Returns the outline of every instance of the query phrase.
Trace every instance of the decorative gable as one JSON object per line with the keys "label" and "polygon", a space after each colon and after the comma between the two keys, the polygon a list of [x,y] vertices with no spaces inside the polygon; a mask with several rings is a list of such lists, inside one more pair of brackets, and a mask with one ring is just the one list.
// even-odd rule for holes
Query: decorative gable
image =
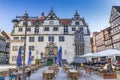
{"label": "decorative gable", "polygon": [[46,18],[46,20],[58,20],[58,18],[55,14],[53,8],[51,8],[50,12]]}
{"label": "decorative gable", "polygon": [[117,6],[113,6],[111,11],[110,20],[109,22],[111,22],[115,19],[120,16],[120,5],[119,7]]}

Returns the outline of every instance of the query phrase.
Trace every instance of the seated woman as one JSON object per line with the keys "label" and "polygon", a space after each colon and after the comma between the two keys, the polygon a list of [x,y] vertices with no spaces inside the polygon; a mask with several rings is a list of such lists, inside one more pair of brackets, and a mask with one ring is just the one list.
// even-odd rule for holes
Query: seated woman
{"label": "seated woman", "polygon": [[114,68],[115,70],[115,66],[113,66],[113,64],[111,62],[111,58],[108,58],[107,62],[104,66],[103,68],[106,72],[107,70],[107,73],[109,73],[113,72]]}

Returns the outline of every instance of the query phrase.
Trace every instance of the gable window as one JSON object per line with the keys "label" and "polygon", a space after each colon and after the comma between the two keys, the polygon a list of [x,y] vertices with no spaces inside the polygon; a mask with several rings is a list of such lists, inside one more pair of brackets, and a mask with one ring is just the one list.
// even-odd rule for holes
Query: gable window
{"label": "gable window", "polygon": [[79,25],[79,22],[75,22],[75,25]]}
{"label": "gable window", "polygon": [[53,31],[58,31],[58,27],[53,27]]}
{"label": "gable window", "polygon": [[72,31],[76,31],[76,28],[74,27],[72,27]]}
{"label": "gable window", "polygon": [[49,31],[49,27],[45,27],[44,30],[45,31]]}
{"label": "gable window", "polygon": [[54,36],[49,36],[49,40],[47,41],[52,41],[53,43],[54,40]]}
{"label": "gable window", "polygon": [[19,32],[22,32],[23,28],[19,28]]}
{"label": "gable window", "polygon": [[35,38],[33,37],[29,37],[29,42],[34,42],[35,40]]}
{"label": "gable window", "polygon": [[64,36],[59,36],[59,42],[61,42],[65,41],[64,38]]}
{"label": "gable window", "polygon": [[39,27],[35,27],[35,32],[36,34],[39,33]]}
{"label": "gable window", "polygon": [[68,34],[68,27],[66,25],[64,28],[64,34]]}
{"label": "gable window", "polygon": [[38,42],[43,42],[44,41],[44,37],[43,36],[39,36],[38,38]]}

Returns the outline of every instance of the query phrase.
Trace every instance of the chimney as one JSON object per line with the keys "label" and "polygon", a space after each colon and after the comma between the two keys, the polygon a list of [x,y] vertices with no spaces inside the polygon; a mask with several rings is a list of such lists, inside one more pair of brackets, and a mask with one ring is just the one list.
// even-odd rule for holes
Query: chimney
{"label": "chimney", "polygon": [[44,12],[42,12],[41,16],[44,16]]}

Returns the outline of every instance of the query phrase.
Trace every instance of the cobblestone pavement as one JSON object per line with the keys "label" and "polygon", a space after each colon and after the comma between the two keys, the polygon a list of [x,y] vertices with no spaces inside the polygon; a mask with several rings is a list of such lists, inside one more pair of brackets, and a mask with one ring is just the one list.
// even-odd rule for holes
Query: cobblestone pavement
{"label": "cobblestone pavement", "polygon": [[[79,70],[84,74],[82,76],[77,79],[80,80],[120,80],[120,70],[118,73],[117,71],[118,77],[118,79],[103,79],[103,77],[102,76],[97,74],[94,72],[92,72],[91,76],[84,71],[86,70]],[[30,80],[42,80],[42,72],[49,69],[47,68],[49,67],[45,67],[38,69],[38,70],[31,74]],[[60,70],[58,74],[58,76],[57,74],[55,80],[68,80],[65,70],[64,72],[62,68],[59,68]],[[5,69],[6,71],[10,66],[10,68],[14,68],[16,66],[12,65],[13,66],[6,65],[2,65],[1,67],[0,65],[0,69],[3,70]],[[9,79],[4,79],[7,80]],[[70,80],[70,79],[69,78],[69,80]]]}
{"label": "cobblestone pavement", "polygon": [[[37,71],[36,71],[33,73],[32,74],[30,78],[30,80],[42,80],[42,73],[44,70],[48,70],[48,67],[43,67],[45,68],[42,68]],[[56,75],[55,80],[71,80],[69,79],[68,79],[66,74],[63,70],[62,68],[58,68],[60,69],[58,75]],[[84,74],[84,71],[82,76],[77,79],[80,80],[95,80],[92,78],[88,75]]]}
{"label": "cobblestone pavement", "polygon": [[[103,77],[102,76],[92,72],[91,75],[88,74],[83,70],[80,71],[84,74],[82,76],[77,79],[80,80],[120,80],[120,78],[118,79],[103,79]],[[38,70],[33,73],[32,74],[30,78],[30,80],[42,80],[42,72],[49,69],[47,68],[49,67],[44,67]],[[60,70],[58,74],[57,76],[56,74],[55,80],[70,80],[72,79],[68,79],[65,71],[64,72],[62,68],[59,68]],[[120,74],[120,72],[118,73],[119,74]],[[54,80],[54,79],[53,78],[53,80]],[[119,76],[120,76],[120,75],[119,75]]]}

